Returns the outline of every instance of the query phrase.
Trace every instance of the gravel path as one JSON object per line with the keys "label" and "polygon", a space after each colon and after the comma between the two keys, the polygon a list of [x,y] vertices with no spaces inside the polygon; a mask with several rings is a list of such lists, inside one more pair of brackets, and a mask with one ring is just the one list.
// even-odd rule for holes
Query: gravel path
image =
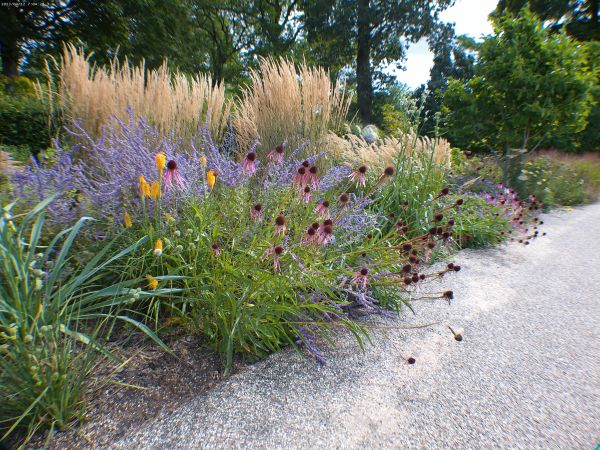
{"label": "gravel path", "polygon": [[[439,448],[595,448],[600,440],[600,203],[570,212],[559,212],[545,217],[544,231],[549,234],[527,247],[515,245],[483,251],[462,251],[456,259],[464,269],[443,283],[455,291],[453,305],[418,303],[416,316],[407,314],[398,321],[376,321],[371,343],[362,353],[350,337],[342,337],[338,346],[327,352],[329,363],[325,368],[291,350],[279,353],[230,378],[209,393],[184,405],[173,414],[160,416],[144,428],[132,432],[113,448],[361,448],[416,447]],[[425,323],[433,321],[441,323],[426,329],[404,330],[388,326]],[[447,325],[465,330],[463,342],[453,340]],[[405,364],[401,355],[413,355],[417,360],[415,365]]]}

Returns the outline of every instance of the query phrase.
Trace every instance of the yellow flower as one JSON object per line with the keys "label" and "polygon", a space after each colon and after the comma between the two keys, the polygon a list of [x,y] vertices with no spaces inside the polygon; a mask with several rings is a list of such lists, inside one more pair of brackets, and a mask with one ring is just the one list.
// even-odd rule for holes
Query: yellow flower
{"label": "yellow flower", "polygon": [[216,180],[216,176],[213,170],[208,170],[206,175],[208,184],[210,190],[212,190],[215,184]]}
{"label": "yellow flower", "polygon": [[149,197],[150,195],[150,187],[143,175],[139,177],[139,184],[140,192],[143,197]]}
{"label": "yellow flower", "polygon": [[175,221],[174,217],[169,213],[165,213],[165,218],[167,223],[174,223]]}
{"label": "yellow flower", "polygon": [[163,249],[163,243],[161,239],[157,239],[154,246],[154,255],[158,257],[162,255]]}
{"label": "yellow flower", "polygon": [[132,226],[132,220],[128,212],[125,212],[124,215],[124,226],[127,228],[131,228]]}
{"label": "yellow flower", "polygon": [[160,152],[156,154],[155,159],[156,166],[160,176],[162,176],[164,170],[166,166],[166,155],[162,152]]}
{"label": "yellow flower", "polygon": [[158,181],[154,181],[151,186],[150,195],[151,198],[156,201],[160,196],[161,194],[160,185]]}
{"label": "yellow flower", "polygon": [[148,282],[148,286],[150,290],[154,290],[157,289],[159,282],[159,280],[148,274],[147,276],[146,274],[146,278]]}
{"label": "yellow flower", "polygon": [[200,163],[201,161],[202,166],[206,167],[207,163],[207,160],[205,156],[203,154],[200,158]]}

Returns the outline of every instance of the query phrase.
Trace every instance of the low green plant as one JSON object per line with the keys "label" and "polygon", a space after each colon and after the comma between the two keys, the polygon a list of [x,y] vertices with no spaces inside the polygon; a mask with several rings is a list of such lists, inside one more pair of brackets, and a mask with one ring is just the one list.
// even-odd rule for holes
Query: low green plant
{"label": "low green plant", "polygon": [[[142,239],[120,250],[113,250],[116,239],[106,244],[85,263],[75,264],[70,252],[81,228],[93,219],[84,217],[73,226],[58,233],[47,242],[44,236],[45,210],[54,198],[50,197],[25,214],[12,216],[13,205],[4,206],[0,220],[0,382],[0,428],[5,438],[19,428],[25,428],[28,437],[39,427],[64,428],[70,421],[83,417],[85,396],[90,385],[88,375],[100,356],[113,356],[102,347],[116,319],[136,326],[162,346],[165,346],[150,329],[127,313],[129,304],[150,295],[140,288],[141,280],[118,280],[110,285],[111,268],[121,259],[145,243],[146,239]],[[154,291],[153,296],[162,294]]]}
{"label": "low green plant", "polygon": [[504,209],[499,206],[489,203],[484,197],[477,195],[464,195],[460,198],[463,200],[463,204],[453,212],[455,241],[462,247],[483,247],[497,244],[504,241],[508,238],[511,227],[510,219],[506,215]]}

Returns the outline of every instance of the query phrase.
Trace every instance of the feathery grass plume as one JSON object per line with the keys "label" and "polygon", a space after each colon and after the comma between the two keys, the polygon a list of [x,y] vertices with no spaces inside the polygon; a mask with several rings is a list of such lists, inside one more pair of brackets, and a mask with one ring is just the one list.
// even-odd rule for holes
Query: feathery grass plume
{"label": "feathery grass plume", "polygon": [[260,140],[259,156],[263,158],[271,150],[287,140],[290,148],[296,148],[309,140],[310,146],[304,149],[307,154],[315,154],[314,150],[321,145],[329,130],[340,130],[348,111],[352,95],[347,94],[344,86],[339,83],[331,84],[328,71],[319,67],[309,67],[305,63],[297,67],[290,60],[265,58],[260,61],[258,70],[251,71],[251,82],[241,95],[238,106],[233,115],[233,124],[238,142],[242,151],[247,151],[256,141]]}
{"label": "feathery grass plume", "polygon": [[186,143],[200,126],[206,126],[216,137],[222,135],[232,105],[225,97],[225,89],[222,83],[214,83],[209,75],[200,74],[189,77],[177,72],[171,73],[165,64],[155,70],[147,70],[143,62],[135,66],[125,58],[122,64],[115,58],[109,67],[97,67],[90,62],[91,54],[87,55],[72,44],[64,45],[62,57],[51,66],[47,65],[48,86],[37,85],[36,90],[39,97],[50,103],[50,109],[54,111],[60,109],[63,115],[63,122],[67,124],[73,119],[82,120],[82,126],[94,137],[99,137],[103,127],[109,124],[113,115],[122,120],[128,119],[128,108],[132,107],[138,119],[141,115],[158,128],[162,134],[173,131]]}
{"label": "feathery grass plume", "polygon": [[348,134],[344,139],[330,133],[328,137],[328,146],[349,165],[353,167],[358,167],[363,165],[374,168],[374,172],[396,162],[401,154],[413,159],[419,159],[425,155],[432,155],[432,162],[439,166],[450,168],[450,162],[451,148],[449,142],[443,138],[436,138],[422,137],[413,132],[402,134],[400,138],[389,136],[369,144],[364,138],[353,134]]}

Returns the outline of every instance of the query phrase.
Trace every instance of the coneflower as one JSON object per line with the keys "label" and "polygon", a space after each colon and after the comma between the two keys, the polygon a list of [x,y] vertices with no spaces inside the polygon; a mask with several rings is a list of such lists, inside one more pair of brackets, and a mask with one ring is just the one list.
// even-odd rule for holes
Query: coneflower
{"label": "coneflower", "polygon": [[307,177],[307,171],[305,167],[299,167],[295,175],[294,174],[293,184],[294,186],[298,186],[303,189],[306,185]]}
{"label": "coneflower", "polygon": [[311,190],[309,186],[305,186],[304,190],[303,191],[303,201],[306,203],[310,202],[311,196]]}
{"label": "coneflower", "polygon": [[253,175],[256,171],[256,167],[255,162],[256,162],[257,154],[252,151],[248,153],[247,154],[243,161],[242,170],[242,174],[248,174],[249,176]]}
{"label": "coneflower", "polygon": [[332,224],[328,224],[323,226],[318,233],[317,240],[318,244],[326,244],[332,239],[333,235],[333,226]]}
{"label": "coneflower", "polygon": [[286,220],[284,216],[280,215],[276,217],[275,222],[275,235],[284,235],[286,231]]}
{"label": "coneflower", "polygon": [[181,176],[178,171],[178,167],[175,160],[170,160],[166,166],[167,169],[164,177],[165,185],[168,187],[172,186],[174,182],[175,183],[181,186],[183,184],[183,180]]}
{"label": "coneflower", "polygon": [[262,216],[263,208],[261,203],[257,203],[250,208],[250,218],[259,222],[262,222]]}
{"label": "coneflower", "polygon": [[319,186],[318,174],[318,170],[317,166],[311,166],[309,170],[309,180],[308,180],[313,190],[318,190]]}
{"label": "coneflower", "polygon": [[363,165],[349,175],[350,180],[357,183],[357,187],[358,186],[366,187],[366,177],[367,167]]}
{"label": "coneflower", "polygon": [[317,238],[317,233],[316,229],[311,226],[309,226],[306,231],[302,239],[302,241],[309,244],[315,242]]}
{"label": "coneflower", "polygon": [[329,217],[329,205],[330,205],[329,201],[326,200],[320,201],[315,209],[315,211],[319,216],[324,217]]}
{"label": "coneflower", "polygon": [[302,162],[302,166],[306,168],[309,168],[310,166],[310,162],[307,160],[306,160]]}
{"label": "coneflower", "polygon": [[214,252],[215,256],[219,256],[221,254],[221,250],[216,242],[213,242],[211,246],[211,250]]}
{"label": "coneflower", "polygon": [[395,168],[392,166],[388,166],[384,169],[383,176],[386,177],[390,177],[394,175],[395,173]]}
{"label": "coneflower", "polygon": [[284,157],[284,144],[279,144],[268,153],[267,156],[268,160],[273,162],[280,163],[283,161]]}
{"label": "coneflower", "polygon": [[364,267],[359,271],[355,272],[351,280],[351,283],[356,284],[362,288],[363,290],[366,289],[366,285],[368,281],[368,277],[369,269],[365,267]]}
{"label": "coneflower", "polygon": [[342,193],[338,198],[340,205],[344,206],[348,203],[349,199],[349,197],[347,193]]}
{"label": "coneflower", "polygon": [[282,246],[277,246],[273,248],[273,254],[274,270],[278,272],[279,272],[281,268],[280,265],[280,256],[283,254],[284,250]]}

